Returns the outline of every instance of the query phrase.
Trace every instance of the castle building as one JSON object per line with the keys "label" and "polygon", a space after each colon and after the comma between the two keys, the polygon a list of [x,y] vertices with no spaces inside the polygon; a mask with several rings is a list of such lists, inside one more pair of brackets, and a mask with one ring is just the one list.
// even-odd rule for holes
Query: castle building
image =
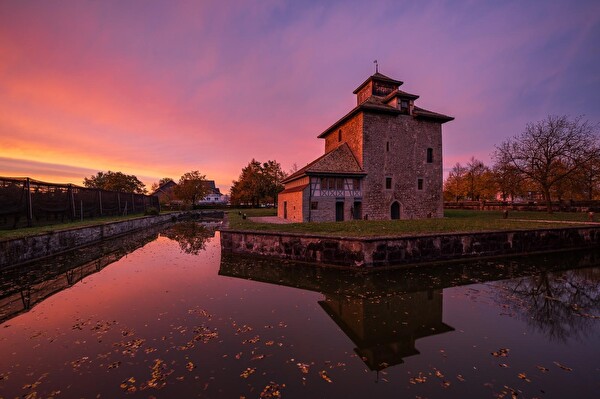
{"label": "castle building", "polygon": [[357,106],[317,137],[325,140],[325,154],[283,180],[285,188],[278,196],[278,217],[296,222],[319,221],[339,221],[357,219],[387,220],[392,219],[443,218],[442,124],[455,118],[417,107],[414,102],[420,97],[398,89],[403,83],[377,72],[362,83],[354,92],[357,98]]}

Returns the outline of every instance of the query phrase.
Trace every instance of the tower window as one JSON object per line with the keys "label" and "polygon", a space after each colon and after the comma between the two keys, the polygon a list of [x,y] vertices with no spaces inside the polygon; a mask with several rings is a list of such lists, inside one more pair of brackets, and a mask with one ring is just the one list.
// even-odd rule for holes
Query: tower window
{"label": "tower window", "polygon": [[342,131],[340,128],[338,131],[338,142],[341,142],[342,140]]}
{"label": "tower window", "polygon": [[390,148],[389,144],[389,140],[387,143],[386,141],[386,151],[390,152],[389,151],[389,146]]}
{"label": "tower window", "polygon": [[432,163],[433,161],[433,149],[431,148],[427,148],[427,155],[426,160],[427,158],[427,163]]}
{"label": "tower window", "polygon": [[423,179],[421,178],[420,177],[417,181],[417,189],[419,190],[423,190]]}
{"label": "tower window", "polygon": [[408,111],[409,104],[407,100],[401,100],[400,103],[400,109],[403,113],[407,113]]}
{"label": "tower window", "polygon": [[385,184],[385,188],[387,189],[391,189],[392,187],[392,178],[390,177],[386,177]]}

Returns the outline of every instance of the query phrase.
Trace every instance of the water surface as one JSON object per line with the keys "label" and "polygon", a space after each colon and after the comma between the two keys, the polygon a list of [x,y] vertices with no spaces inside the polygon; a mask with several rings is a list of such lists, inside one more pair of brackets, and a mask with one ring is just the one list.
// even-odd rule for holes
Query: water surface
{"label": "water surface", "polygon": [[92,260],[82,254],[64,257],[23,270],[1,271],[0,289],[0,397],[109,398],[121,397],[160,398],[395,398],[399,397],[522,398],[595,398],[600,387],[600,252],[576,252],[446,265],[365,275],[346,271],[222,255],[218,235],[196,223],[186,223],[127,242],[121,239],[118,248],[97,248]]}

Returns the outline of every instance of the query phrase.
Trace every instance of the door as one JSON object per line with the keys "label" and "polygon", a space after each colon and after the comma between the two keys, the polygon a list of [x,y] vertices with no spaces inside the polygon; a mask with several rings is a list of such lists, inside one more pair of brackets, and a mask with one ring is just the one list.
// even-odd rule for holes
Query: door
{"label": "door", "polygon": [[344,202],[336,202],[336,221],[343,221],[344,219]]}
{"label": "door", "polygon": [[392,203],[391,208],[391,219],[400,219],[400,206],[399,202],[396,201]]}
{"label": "door", "polygon": [[358,220],[362,219],[362,202],[356,201],[355,201],[353,205],[353,218],[354,220]]}

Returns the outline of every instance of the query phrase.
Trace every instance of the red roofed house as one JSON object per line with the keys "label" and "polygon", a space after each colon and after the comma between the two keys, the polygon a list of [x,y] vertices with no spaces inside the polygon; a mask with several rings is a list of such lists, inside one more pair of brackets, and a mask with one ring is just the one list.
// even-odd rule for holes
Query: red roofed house
{"label": "red roofed house", "polygon": [[375,72],[353,92],[357,95],[357,106],[317,137],[325,139],[325,154],[288,177],[283,182],[286,188],[278,195],[278,217],[296,222],[317,221],[338,221],[354,219],[373,219],[377,220],[443,217],[442,124],[455,118],[416,107],[413,102],[420,97],[397,89],[404,83]]}

